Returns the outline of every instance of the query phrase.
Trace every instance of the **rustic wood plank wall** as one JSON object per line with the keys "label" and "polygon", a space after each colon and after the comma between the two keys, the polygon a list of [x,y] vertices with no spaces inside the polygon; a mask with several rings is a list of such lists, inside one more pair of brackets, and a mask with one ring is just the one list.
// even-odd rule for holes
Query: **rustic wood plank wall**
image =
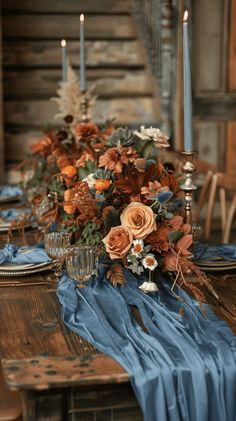
{"label": "rustic wood plank wall", "polygon": [[217,165],[219,170],[227,172],[231,174],[236,174],[236,74],[236,0],[193,0],[193,83],[194,93],[193,97],[194,111],[195,143],[195,148],[199,153],[199,157],[207,160]]}
{"label": "rustic wood plank wall", "polygon": [[147,64],[142,44],[138,38],[138,32],[132,17],[132,0],[102,0],[98,2],[91,0],[84,2],[77,0],[59,0],[55,1],[45,0],[38,2],[31,0],[3,0],[3,68],[6,159],[7,164],[14,163],[24,158],[29,144],[37,138],[45,125],[55,123],[54,116],[57,110],[56,104],[49,101],[50,96],[55,96],[61,76],[61,61],[60,40],[66,37],[70,61],[74,69],[79,72],[79,16],[82,11],[85,15],[86,53],[86,74],[89,84],[99,81],[97,88],[98,99],[94,108],[93,116],[96,123],[115,116],[117,125],[127,125],[138,126],[142,124],[155,124],[159,119],[158,108],[153,98],[153,82]]}

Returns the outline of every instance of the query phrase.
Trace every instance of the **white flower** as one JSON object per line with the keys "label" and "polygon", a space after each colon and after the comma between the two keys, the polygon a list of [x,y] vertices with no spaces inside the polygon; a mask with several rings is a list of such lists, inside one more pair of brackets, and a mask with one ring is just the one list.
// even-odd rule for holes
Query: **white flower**
{"label": "white flower", "polygon": [[96,180],[94,178],[94,174],[89,174],[87,177],[82,180],[82,181],[87,183],[89,188],[89,189],[93,189],[95,186]]}
{"label": "white flower", "polygon": [[144,247],[144,243],[143,240],[134,240],[133,243],[133,248],[131,249],[131,253],[136,256],[139,257],[141,257],[141,252],[142,252]]}
{"label": "white flower", "polygon": [[141,126],[140,128],[140,132],[136,131],[133,133],[140,138],[140,139],[150,141],[148,140],[153,140],[158,148],[166,148],[170,146],[169,141],[168,143],[169,137],[164,134],[159,128],[152,128],[152,127],[145,129],[145,126]]}
{"label": "white flower", "polygon": [[157,285],[153,282],[149,281],[145,281],[142,285],[139,286],[139,290],[140,289],[144,292],[146,293],[151,292],[157,292],[158,290],[158,289]]}
{"label": "white flower", "polygon": [[143,262],[143,266],[147,269],[151,270],[151,271],[155,269],[157,267],[158,263],[153,254],[147,254],[145,258],[144,257],[142,264]]}

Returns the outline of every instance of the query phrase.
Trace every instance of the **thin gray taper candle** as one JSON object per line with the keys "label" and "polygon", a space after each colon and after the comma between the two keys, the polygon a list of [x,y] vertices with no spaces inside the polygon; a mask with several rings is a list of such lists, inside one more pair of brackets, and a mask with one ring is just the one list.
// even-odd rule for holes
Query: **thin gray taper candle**
{"label": "thin gray taper candle", "polygon": [[83,92],[86,90],[85,71],[85,61],[84,42],[84,16],[82,13],[80,16],[80,91]]}
{"label": "thin gray taper candle", "polygon": [[183,59],[184,81],[184,147],[185,151],[192,151],[193,147],[192,138],[193,134],[192,125],[192,104],[191,81],[190,58],[189,41],[188,20],[188,13],[186,10],[184,14],[183,25]]}

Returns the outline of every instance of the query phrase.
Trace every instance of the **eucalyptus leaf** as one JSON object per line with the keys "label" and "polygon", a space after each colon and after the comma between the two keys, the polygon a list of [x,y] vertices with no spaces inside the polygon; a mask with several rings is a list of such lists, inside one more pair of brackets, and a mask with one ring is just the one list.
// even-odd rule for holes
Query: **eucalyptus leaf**
{"label": "eucalyptus leaf", "polygon": [[183,233],[179,231],[173,231],[169,232],[168,236],[168,240],[172,243],[174,243],[178,241],[183,235]]}

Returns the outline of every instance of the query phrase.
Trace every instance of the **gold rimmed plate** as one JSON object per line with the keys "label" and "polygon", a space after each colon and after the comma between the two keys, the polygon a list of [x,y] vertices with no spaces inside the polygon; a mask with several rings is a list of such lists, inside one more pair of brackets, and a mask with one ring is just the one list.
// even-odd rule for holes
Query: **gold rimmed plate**
{"label": "gold rimmed plate", "polygon": [[40,263],[32,264],[30,263],[21,265],[12,263],[8,263],[0,265],[0,277],[3,276],[19,276],[28,275],[41,272],[43,271],[52,270],[56,268],[58,264],[57,260],[52,260],[52,261]]}
{"label": "gold rimmed plate", "polygon": [[8,196],[0,196],[0,203],[5,203],[19,201],[22,199],[22,195],[10,195]]}
{"label": "gold rimmed plate", "polygon": [[194,264],[198,266],[201,270],[203,270],[207,272],[213,272],[218,271],[216,272],[223,271],[232,270],[236,270],[236,261],[233,261],[221,259],[216,259],[218,260],[203,260],[193,261]]}
{"label": "gold rimmed plate", "polygon": [[35,223],[32,222],[32,223],[25,224],[24,226],[14,226],[16,225],[11,226],[11,223],[6,223],[0,224],[0,232],[5,232],[9,231],[10,228],[13,231],[15,231],[19,229],[20,227],[20,229],[24,228],[24,229],[33,227],[34,225],[35,227]]}

